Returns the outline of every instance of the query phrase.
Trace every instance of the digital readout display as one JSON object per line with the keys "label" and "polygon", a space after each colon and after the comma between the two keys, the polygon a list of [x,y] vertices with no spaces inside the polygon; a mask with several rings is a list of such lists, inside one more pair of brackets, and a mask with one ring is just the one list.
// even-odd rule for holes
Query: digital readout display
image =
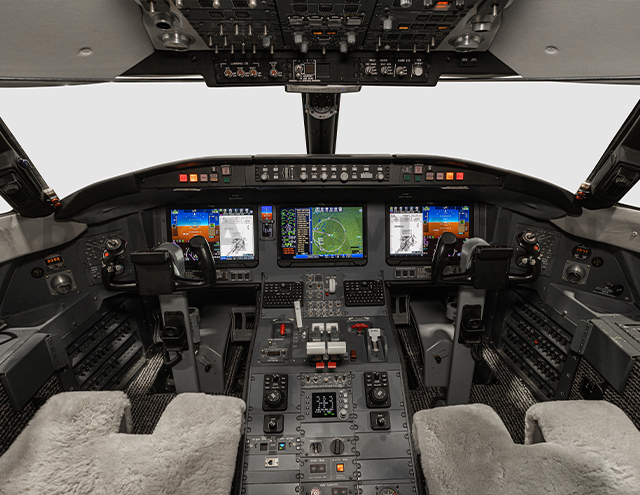
{"label": "digital readout display", "polygon": [[312,417],[316,418],[329,417],[336,417],[336,393],[333,392],[312,393]]}

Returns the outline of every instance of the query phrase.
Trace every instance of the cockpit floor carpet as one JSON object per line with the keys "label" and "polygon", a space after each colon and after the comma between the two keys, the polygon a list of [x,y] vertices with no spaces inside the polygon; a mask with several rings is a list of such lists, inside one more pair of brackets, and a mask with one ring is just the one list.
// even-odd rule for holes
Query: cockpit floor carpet
{"label": "cockpit floor carpet", "polygon": [[[163,358],[162,353],[158,347],[155,354],[147,362],[145,366],[131,383],[126,387],[125,392],[130,400],[133,425],[133,434],[152,434],[161,416],[168,405],[175,397],[176,393],[154,393],[153,387],[163,367]],[[246,345],[232,344],[225,365],[226,384],[224,394],[220,394],[239,398],[243,397],[243,375],[245,371],[248,349]]]}
{"label": "cockpit floor carpet", "polygon": [[3,387],[0,384],[0,456],[5,453],[13,442],[26,427],[42,404],[43,404],[52,396],[63,391],[60,384],[58,377],[54,374],[42,387],[21,411],[15,411],[10,404],[9,399]]}
{"label": "cockpit floor carpet", "polygon": [[490,385],[473,385],[471,390],[470,403],[481,403],[491,406],[497,413],[507,428],[514,442],[515,443],[524,444],[524,432],[525,414],[528,409],[538,401],[524,383],[513,373],[495,350],[486,344],[483,348],[483,356],[486,362],[497,378],[496,382]]}
{"label": "cockpit floor carpet", "polygon": [[125,391],[131,403],[131,413],[133,425],[133,434],[152,434],[163,412],[176,395],[175,393],[152,393],[151,389],[163,365],[163,359],[162,352],[157,352],[154,356],[150,358],[145,366],[138,375],[129,385]]}
{"label": "cockpit floor carpet", "polygon": [[[470,403],[481,403],[491,406],[498,414],[509,431],[514,442],[522,444],[524,440],[524,420],[527,409],[538,401],[520,379],[513,373],[492,347],[485,345],[483,349],[483,358],[497,379],[490,385],[473,385],[470,398]],[[446,388],[440,387],[424,387],[422,356],[419,340],[414,329],[409,326],[397,326],[398,332],[408,369],[410,403],[412,410],[412,414],[420,410],[431,408],[438,399],[444,399],[446,395]]]}

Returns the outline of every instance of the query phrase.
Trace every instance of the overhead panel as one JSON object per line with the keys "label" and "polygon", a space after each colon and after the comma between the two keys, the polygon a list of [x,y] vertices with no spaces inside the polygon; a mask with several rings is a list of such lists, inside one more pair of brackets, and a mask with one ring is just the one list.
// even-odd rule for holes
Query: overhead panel
{"label": "overhead panel", "polygon": [[[335,51],[345,54],[355,50],[380,51],[420,51],[427,52],[440,48],[451,50],[461,47],[448,39],[460,23],[464,25],[460,34],[482,32],[493,34],[477,35],[478,44],[468,45],[457,51],[468,51],[488,48],[489,44],[480,47],[480,42],[493,37],[499,25],[498,19],[508,2],[504,0],[489,2],[478,0],[447,0],[443,1],[421,0],[293,0],[183,0],[180,4],[180,12],[208,45],[218,52],[242,53],[258,51],[297,50],[304,54],[311,50]],[[484,19],[484,23],[475,22]]]}

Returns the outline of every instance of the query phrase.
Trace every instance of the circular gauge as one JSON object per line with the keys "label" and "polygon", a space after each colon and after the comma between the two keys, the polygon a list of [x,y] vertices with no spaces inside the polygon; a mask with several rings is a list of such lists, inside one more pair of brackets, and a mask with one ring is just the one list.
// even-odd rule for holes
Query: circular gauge
{"label": "circular gauge", "polygon": [[601,267],[604,263],[604,262],[603,258],[599,257],[594,257],[591,263],[595,267]]}
{"label": "circular gauge", "polygon": [[31,271],[32,278],[41,278],[44,274],[44,270],[38,266]]}
{"label": "circular gauge", "polygon": [[575,245],[572,251],[573,258],[584,261],[588,260],[591,255],[591,248],[586,245]]}
{"label": "circular gauge", "polygon": [[378,491],[378,495],[398,495],[396,491],[393,488],[389,487],[383,487]]}

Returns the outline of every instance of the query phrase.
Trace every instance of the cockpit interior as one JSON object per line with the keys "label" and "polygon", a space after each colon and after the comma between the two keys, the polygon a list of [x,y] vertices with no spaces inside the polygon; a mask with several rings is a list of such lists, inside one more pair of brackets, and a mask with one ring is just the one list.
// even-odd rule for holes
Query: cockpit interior
{"label": "cockpit interior", "polygon": [[[87,186],[59,199],[54,179],[41,174],[4,121],[0,121],[0,194],[13,210],[0,216],[0,493],[114,494],[361,495],[638,494],[640,483],[640,210],[623,199],[640,179],[640,103],[635,106],[597,163],[591,164],[572,191],[533,176],[464,159],[423,154],[336,154],[340,105],[365,86],[430,87],[453,80],[467,89],[475,81],[548,81],[631,85],[640,82],[639,4],[623,0],[64,0],[0,3],[0,87],[181,82],[217,87],[279,86],[301,100],[307,153],[190,157],[131,171]],[[492,105],[469,99],[470,119]]]}

